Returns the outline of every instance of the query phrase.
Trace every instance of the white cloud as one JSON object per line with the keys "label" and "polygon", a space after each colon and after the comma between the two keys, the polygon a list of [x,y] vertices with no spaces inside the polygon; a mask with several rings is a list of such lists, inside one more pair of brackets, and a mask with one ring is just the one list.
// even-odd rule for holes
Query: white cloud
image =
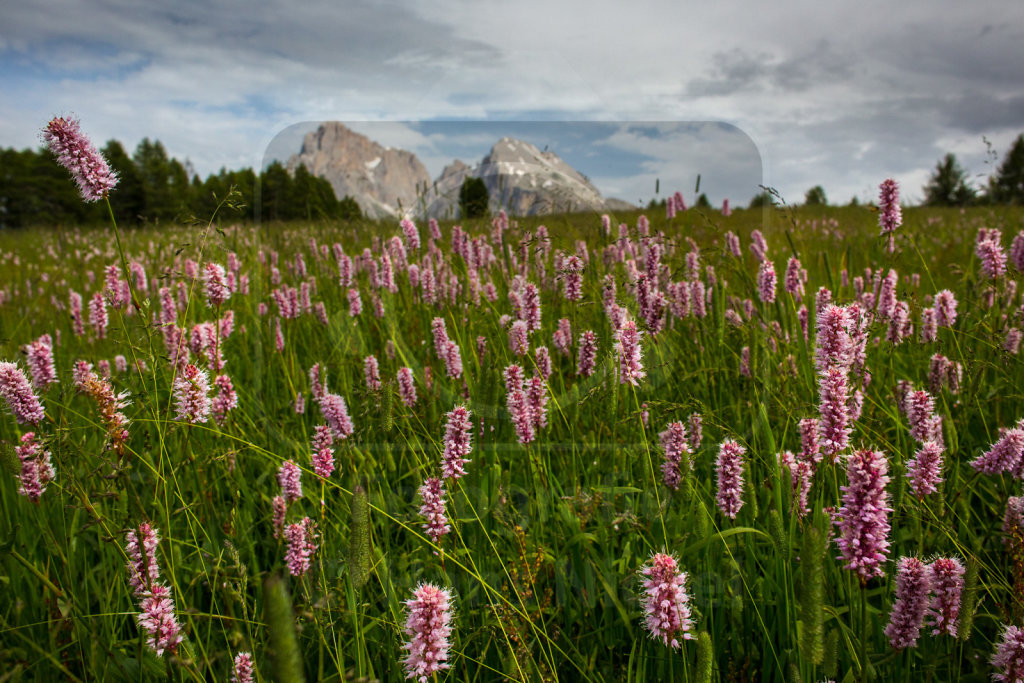
{"label": "white cloud", "polygon": [[[124,0],[74,4],[40,1],[6,6],[1,38],[0,146],[36,146],[38,130],[55,113],[74,112],[97,141],[118,137],[130,148],[143,137],[161,139],[171,154],[189,158],[203,175],[224,166],[259,165],[268,144],[289,125],[305,121],[419,120],[439,117],[596,119],[601,120],[714,120],[732,123],[748,134],[763,158],[766,180],[795,201],[812,185],[822,184],[831,199],[845,202],[853,193],[869,199],[880,180],[894,174],[913,194],[944,151],[955,151],[972,174],[986,171],[981,134],[1003,149],[1024,127],[1024,79],[1017,56],[1024,29],[1020,5],[990,0],[972,2],[840,3],[782,0],[768,12],[753,12],[735,2],[688,4],[652,1],[623,5],[609,0],[569,3],[536,2],[490,3],[449,0],[433,4],[430,15],[409,2],[214,3],[185,2],[172,7]],[[382,143],[414,150],[434,174],[447,162],[451,141],[407,126]],[[652,152],[651,173],[694,173],[685,157],[659,156],[647,140],[621,137],[620,144],[637,144]],[[628,179],[593,172],[593,178],[628,188]]]}

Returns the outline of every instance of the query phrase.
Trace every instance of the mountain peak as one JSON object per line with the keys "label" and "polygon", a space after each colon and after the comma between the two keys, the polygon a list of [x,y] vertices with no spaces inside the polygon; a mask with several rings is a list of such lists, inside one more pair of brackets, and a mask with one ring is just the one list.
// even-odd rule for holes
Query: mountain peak
{"label": "mountain peak", "polygon": [[426,206],[426,216],[442,218],[457,218],[459,190],[467,177],[482,178],[490,194],[490,210],[495,213],[504,208],[510,215],[533,215],[565,211],[605,211],[622,209],[629,205],[619,200],[605,199],[589,180],[552,151],[539,149],[529,142],[508,136],[499,139],[484,158],[472,166],[458,160],[451,161],[433,183],[422,163],[410,152],[383,146],[337,122],[328,122],[305,136],[300,153],[292,156],[287,163],[290,170],[303,163],[311,173],[328,179],[339,198],[348,194],[354,198],[367,216],[375,218],[399,215],[399,205],[407,214],[409,208]]}

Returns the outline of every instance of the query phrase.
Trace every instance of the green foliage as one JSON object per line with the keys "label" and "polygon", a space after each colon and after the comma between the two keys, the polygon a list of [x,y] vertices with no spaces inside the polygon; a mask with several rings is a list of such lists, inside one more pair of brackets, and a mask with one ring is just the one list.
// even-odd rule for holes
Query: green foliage
{"label": "green foliage", "polygon": [[[100,150],[119,179],[109,198],[115,218],[120,226],[189,222],[193,219],[208,219],[221,207],[222,212],[215,218],[229,221],[261,219],[267,221],[309,220],[362,220],[362,210],[350,196],[337,200],[329,181],[312,175],[301,164],[290,174],[279,161],[272,163],[258,175],[250,168],[232,171],[223,169],[203,180],[196,175],[189,179],[185,164],[168,155],[162,143],[145,138],[130,157],[120,142],[112,139]],[[100,223],[109,220],[103,203],[84,204],[68,174],[45,149],[20,151],[0,149],[0,227],[15,228],[36,225],[70,223]],[[241,196],[241,206],[236,210],[226,210],[220,205],[233,187]]]}
{"label": "green foliage", "polygon": [[766,206],[772,206],[774,203],[772,195],[768,192],[765,191],[755,195],[749,202],[748,208],[753,209],[758,208],[762,208]]}
{"label": "green foliage", "polygon": [[273,680],[283,683],[302,683],[305,679],[303,668],[302,657],[296,635],[290,595],[285,581],[282,577],[275,575],[267,578],[264,587],[264,607],[263,614],[269,634],[269,656],[272,662],[274,675]]}
{"label": "green foliage", "polygon": [[813,664],[821,664],[824,658],[824,557],[826,550],[825,538],[816,526],[810,525],[804,531],[801,552],[801,586],[799,606],[802,630],[799,644],[801,655]]}
{"label": "green foliage", "polygon": [[820,185],[816,185],[809,189],[805,194],[804,204],[808,206],[818,206],[827,205],[827,200],[824,188]]}
{"label": "green foliage", "polygon": [[484,217],[488,214],[489,194],[484,179],[473,177],[466,177],[461,186],[459,193],[459,202],[460,212],[463,219],[471,219]]}
{"label": "green foliage", "polygon": [[[604,239],[595,214],[519,218],[503,237],[541,291],[543,317],[532,341],[548,345],[560,319],[570,320],[574,339],[591,328],[600,340],[598,371],[588,379],[576,375],[576,353],[552,352],[547,424],[528,447],[518,442],[509,414],[501,369],[518,362],[534,375],[533,358],[513,355],[503,326],[514,269],[499,262],[479,268],[480,282],[494,284],[496,300],[473,304],[467,267],[443,238],[429,257],[465,294],[426,305],[407,277],[397,277],[398,292],[372,287],[364,269],[354,276],[367,310],[353,319],[333,258],[319,258],[309,245],[339,243],[350,256],[401,233],[399,227],[319,219],[317,193],[308,178],[290,186],[305,218],[262,230],[244,224],[212,230],[166,224],[121,235],[126,249],[150,274],[144,316],[111,306],[107,338],[75,334],[66,307],[69,288],[88,296],[100,290],[110,255],[95,256],[91,246],[112,243],[112,231],[75,226],[1,233],[0,270],[0,360],[22,360],[21,347],[45,332],[54,336],[59,383],[40,393],[47,417],[35,430],[46,435],[57,475],[37,505],[18,494],[13,444],[27,428],[0,413],[0,579],[9,598],[0,610],[0,670],[28,680],[228,680],[234,654],[252,651],[261,680],[401,681],[406,601],[421,581],[451,588],[455,609],[451,670],[439,680],[718,681],[855,680],[863,652],[876,680],[990,680],[992,648],[1013,601],[1014,571],[999,530],[1013,478],[978,475],[969,463],[1021,416],[1024,358],[1002,350],[1006,327],[1020,301],[1006,301],[1020,274],[1012,267],[997,283],[984,279],[973,255],[976,226],[1000,226],[1007,246],[1024,210],[1001,206],[956,210],[909,207],[892,255],[878,237],[877,214],[864,207],[822,207],[811,215],[775,210],[742,212],[672,227],[661,212],[649,214],[652,236],[664,231],[677,246],[661,262],[674,281],[687,278],[686,236],[700,245],[700,267],[713,266],[718,278],[705,319],[682,316],[641,340],[646,377],[635,387],[618,382],[613,328],[600,303],[604,275],[612,274],[631,319],[642,321],[622,262],[592,258],[583,273],[583,302],[565,301],[552,260],[584,238],[599,254],[619,238]],[[775,453],[800,448],[797,420],[817,414],[820,391],[814,366],[813,300],[780,293],[773,305],[761,305],[754,290],[757,264],[745,248],[740,259],[713,245],[730,229],[747,245],[753,229],[763,230],[778,271],[793,253],[808,271],[807,291],[826,285],[844,304],[857,296],[853,277],[881,264],[896,270],[915,326],[934,292],[949,287],[960,301],[958,321],[929,343],[885,341],[886,323],[873,324],[866,359],[863,414],[852,426],[855,443],[887,453],[893,492],[916,448],[893,394],[899,381],[928,388],[931,357],[938,352],[965,367],[958,393],[945,386],[933,390],[948,446],[940,492],[920,504],[909,491],[893,504],[889,573],[862,586],[839,558],[823,508],[838,509],[847,474],[828,458],[817,467],[808,496],[813,515],[797,518],[789,474],[780,471]],[[233,311],[236,329],[220,341],[240,403],[223,424],[175,421],[174,366],[167,360],[163,330],[153,325],[163,287],[194,289],[189,304],[175,310],[175,324],[188,331]],[[968,567],[959,640],[924,632],[916,649],[894,653],[882,630],[893,603],[892,559],[909,555],[961,557]],[[124,532],[146,519],[160,529],[159,563],[188,639],[176,656],[157,657],[145,643],[127,576]],[[645,632],[637,574],[652,552],[673,552],[686,572],[696,638],[670,648]],[[425,535],[416,489],[438,471],[447,411],[462,402],[473,412],[473,437],[466,477],[445,482],[450,533],[436,547]],[[75,389],[70,375],[77,359],[95,363],[124,354],[130,370],[111,374],[113,392],[127,392],[128,453],[120,460],[106,448],[108,436],[97,401]],[[293,578],[284,571],[286,542],[274,536],[273,498],[280,493],[277,471],[287,458],[302,467],[303,496],[287,508],[287,521],[315,520],[317,547],[309,574]],[[308,368],[317,361],[329,369],[330,389],[348,401],[356,432],[334,442],[336,471],[323,480],[312,472],[309,441],[324,417],[310,397]],[[704,415],[703,443],[683,462],[684,486],[675,492],[663,485],[658,432],[693,413]],[[744,507],[733,521],[716,507],[715,453],[725,437],[746,445]],[[202,282],[184,277],[185,263],[225,262],[230,251],[237,255],[251,292],[236,291],[218,312],[206,305]],[[275,350],[275,287],[315,281],[312,298],[329,313],[326,326],[311,314],[280,320],[285,347]],[[430,343],[433,318],[441,317],[461,351],[464,374],[451,379]],[[247,182],[243,173],[226,171],[189,183],[193,201]],[[401,367],[413,368],[419,401],[411,408],[390,393]],[[377,357],[385,390],[366,390],[362,359]],[[738,376],[736,355],[744,345],[753,351],[756,378]],[[758,301],[739,327],[724,322],[725,308]],[[811,336],[805,341],[798,320],[801,303],[811,309]],[[540,222],[550,227],[550,246],[535,238]],[[385,315],[374,316],[369,297],[380,296]],[[294,412],[295,394],[306,395],[306,413]],[[425,248],[408,254],[409,263],[424,263]],[[211,360],[202,352],[190,357],[207,371]],[[294,265],[301,254],[309,273],[299,278]],[[614,218],[635,227],[639,212]],[[488,239],[490,226],[479,226],[470,236]],[[995,285],[997,295],[988,307],[984,288]],[[286,174],[270,174],[287,193]],[[275,256],[282,281],[272,283]]]}
{"label": "green foliage", "polygon": [[695,208],[710,208],[710,202],[707,197],[705,193],[701,193],[698,197],[695,204]]}
{"label": "green foliage", "polygon": [[966,206],[973,202],[976,192],[967,183],[967,172],[959,165],[954,154],[948,153],[938,163],[928,183],[924,188],[925,197],[923,202],[929,206]]}
{"label": "green foliage", "polygon": [[1024,134],[1021,134],[1014,142],[1009,152],[994,177],[991,191],[993,200],[1000,203],[1013,204],[1019,205],[1024,204]]}

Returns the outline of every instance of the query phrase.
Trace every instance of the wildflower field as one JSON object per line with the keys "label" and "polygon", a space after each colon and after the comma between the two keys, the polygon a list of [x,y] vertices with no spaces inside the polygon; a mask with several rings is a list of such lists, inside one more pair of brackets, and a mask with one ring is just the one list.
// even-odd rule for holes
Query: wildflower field
{"label": "wildflower field", "polygon": [[[882,187],[881,208],[671,209],[667,214],[567,215],[455,222],[235,225],[226,211],[208,224],[123,230],[61,227],[0,233],[0,433],[4,479],[0,494],[0,680],[197,680],[938,681],[1022,680],[1024,668],[1024,496],[1024,400],[1019,355],[1024,309],[1016,284],[1024,269],[1024,211],[1016,208],[898,209],[894,186]],[[100,183],[82,196],[103,201],[117,191]]]}

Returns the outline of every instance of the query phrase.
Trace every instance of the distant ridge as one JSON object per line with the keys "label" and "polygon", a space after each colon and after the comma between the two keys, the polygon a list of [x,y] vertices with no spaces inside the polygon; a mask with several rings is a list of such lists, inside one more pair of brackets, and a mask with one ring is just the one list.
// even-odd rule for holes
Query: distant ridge
{"label": "distant ridge", "polygon": [[635,205],[616,199],[606,199],[591,182],[552,151],[541,151],[530,143],[510,137],[501,138],[484,158],[472,167],[458,159],[446,166],[436,180],[432,182],[426,169],[413,153],[382,146],[336,122],[328,122],[305,136],[300,152],[288,159],[287,166],[292,171],[301,163],[312,173],[328,180],[339,198],[347,195],[353,197],[368,217],[377,218],[411,215],[441,218],[459,218],[458,196],[461,185],[467,177],[480,177],[490,193],[490,208],[493,213],[503,208],[511,215],[541,215],[558,212],[590,211],[597,212],[636,209]]}

